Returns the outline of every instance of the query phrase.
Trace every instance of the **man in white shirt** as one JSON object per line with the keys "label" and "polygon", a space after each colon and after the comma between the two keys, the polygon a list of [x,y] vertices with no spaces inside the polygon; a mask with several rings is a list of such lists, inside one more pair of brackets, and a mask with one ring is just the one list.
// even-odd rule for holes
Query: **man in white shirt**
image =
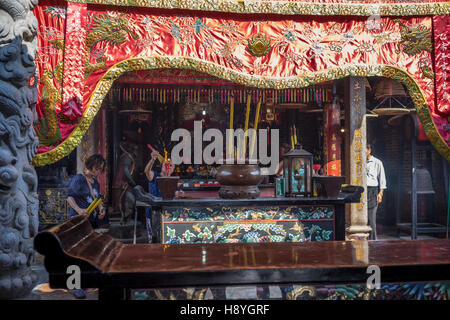
{"label": "man in white shirt", "polygon": [[386,180],[384,168],[382,162],[371,154],[372,150],[372,146],[369,144],[367,144],[367,163],[366,167],[367,173],[367,187],[368,209],[368,220],[369,224],[372,229],[369,240],[377,240],[376,229],[376,214],[378,205],[382,202],[383,194],[385,189],[387,189],[386,184]]}

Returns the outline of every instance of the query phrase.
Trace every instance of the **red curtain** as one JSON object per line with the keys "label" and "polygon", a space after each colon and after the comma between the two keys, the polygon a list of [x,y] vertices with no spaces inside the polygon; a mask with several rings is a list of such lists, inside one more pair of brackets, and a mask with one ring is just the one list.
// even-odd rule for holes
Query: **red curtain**
{"label": "red curtain", "polygon": [[65,34],[65,25],[66,7],[36,6],[34,12],[39,24],[38,35],[38,54],[36,58],[36,63],[40,81],[38,86],[39,98],[36,108],[39,119],[39,123],[35,125],[35,130],[39,138],[40,145],[37,153],[42,153],[54,148],[58,145],[68,136],[67,132],[71,132],[76,126],[65,124],[57,115],[61,108],[63,69],[64,44]]}
{"label": "red curtain", "polygon": [[435,70],[436,92],[436,112],[446,116],[450,115],[450,40],[450,15],[433,16],[434,37],[435,51],[434,60]]}
{"label": "red curtain", "polygon": [[[434,80],[427,71],[432,62],[432,54],[426,46],[416,50],[404,36],[413,33],[431,35],[432,17],[405,17],[401,18],[383,17],[378,20],[354,17],[316,17],[296,16],[264,21],[255,21],[250,17],[238,20],[230,16],[219,17],[201,16],[156,15],[133,7],[115,7],[109,10],[93,6],[82,10],[80,19],[86,18],[85,49],[82,53],[83,38],[78,42],[79,58],[73,60],[77,67],[66,65],[78,72],[83,66],[82,60],[86,58],[84,66],[85,81],[79,77],[72,89],[76,92],[83,91],[82,108],[75,102],[66,110],[57,102],[54,107],[59,135],[52,139],[40,136],[42,144],[38,152],[42,153],[55,147],[68,137],[77,124],[81,113],[85,113],[95,89],[110,68],[119,64],[127,72],[126,61],[132,58],[165,57],[186,57],[203,61],[246,75],[282,78],[306,75],[319,71],[358,65],[389,65],[397,67],[412,76],[422,90],[432,113],[432,118],[440,136],[449,143],[450,133],[447,129],[447,118],[435,113]],[[64,37],[64,18],[51,6],[38,6],[35,12],[39,22],[41,59],[38,63],[40,73],[45,69],[55,72],[58,65],[62,60],[62,50],[43,37]],[[249,41],[265,41],[257,38],[259,33],[271,42],[266,56],[256,57],[248,49]],[[65,91],[64,101],[69,103],[72,96]],[[60,91],[62,85],[53,78],[54,86]],[[39,116],[42,120],[44,113],[39,105]],[[52,120],[45,115],[47,123]],[[436,108],[442,108],[439,102]],[[426,43],[430,39],[422,39]]]}

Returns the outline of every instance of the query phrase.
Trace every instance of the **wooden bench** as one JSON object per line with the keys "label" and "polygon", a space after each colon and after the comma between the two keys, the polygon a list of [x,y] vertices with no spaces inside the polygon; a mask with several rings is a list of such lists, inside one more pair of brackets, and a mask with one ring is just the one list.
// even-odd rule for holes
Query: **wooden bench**
{"label": "wooden bench", "polygon": [[130,299],[130,288],[156,288],[205,286],[269,284],[284,284],[288,283],[305,284],[365,283],[370,275],[366,272],[369,265],[380,266],[382,282],[450,281],[450,241],[447,240],[342,241],[295,243],[290,242],[278,243],[200,244],[124,244],[107,235],[94,232],[86,218],[78,216],[62,224],[40,233],[35,238],[35,249],[45,257],[44,263],[49,275],[49,283],[52,288],[66,288],[68,265],[78,265],[81,270],[81,287],[86,288],[99,288],[99,299]]}

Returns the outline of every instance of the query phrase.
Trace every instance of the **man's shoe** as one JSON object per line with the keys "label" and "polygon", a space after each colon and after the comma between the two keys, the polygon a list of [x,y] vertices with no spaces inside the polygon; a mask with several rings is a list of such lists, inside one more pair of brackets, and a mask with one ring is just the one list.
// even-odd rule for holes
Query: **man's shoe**
{"label": "man's shoe", "polygon": [[93,230],[96,232],[99,233],[108,233],[110,229],[109,228],[105,228],[101,227]]}
{"label": "man's shoe", "polygon": [[86,295],[83,289],[77,289],[73,291],[73,294],[75,298],[80,299],[85,299],[86,297]]}

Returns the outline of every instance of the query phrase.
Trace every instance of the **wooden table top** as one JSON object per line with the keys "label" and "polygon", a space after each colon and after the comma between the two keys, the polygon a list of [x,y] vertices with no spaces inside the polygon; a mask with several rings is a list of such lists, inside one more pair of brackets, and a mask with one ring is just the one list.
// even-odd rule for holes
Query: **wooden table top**
{"label": "wooden table top", "polygon": [[342,194],[337,197],[328,197],[330,198],[322,197],[262,197],[254,199],[223,199],[218,197],[216,198],[208,197],[210,198],[178,198],[171,200],[154,200],[150,203],[146,203],[141,201],[136,201],[136,206],[140,207],[152,205],[158,207],[164,206],[167,207],[179,207],[183,206],[187,207],[224,206],[266,206],[289,205],[325,205],[342,204],[354,202],[353,194],[348,195]]}
{"label": "wooden table top", "polygon": [[[450,240],[399,240],[377,241],[349,241],[257,243],[199,244],[124,244],[107,235],[94,232],[85,217],[78,216],[62,224],[37,235],[35,239],[36,250],[45,256],[47,269],[54,284],[64,287],[67,275],[66,270],[68,264],[79,264],[86,275],[93,274],[93,285],[99,280],[98,275],[105,276],[102,281],[107,281],[112,286],[143,288],[148,287],[274,283],[363,283],[368,279],[367,266],[376,265],[381,269],[381,282],[430,281],[450,281]],[[56,284],[55,275],[60,283]]]}
{"label": "wooden table top", "polygon": [[126,272],[130,270],[134,272],[165,272],[210,270],[277,269],[310,268],[314,269],[344,267],[357,267],[373,265],[384,266],[450,264],[450,241],[442,240],[394,240],[390,241],[336,241],[295,243],[291,242],[277,243],[193,244],[148,244],[124,245],[105,272]]}

